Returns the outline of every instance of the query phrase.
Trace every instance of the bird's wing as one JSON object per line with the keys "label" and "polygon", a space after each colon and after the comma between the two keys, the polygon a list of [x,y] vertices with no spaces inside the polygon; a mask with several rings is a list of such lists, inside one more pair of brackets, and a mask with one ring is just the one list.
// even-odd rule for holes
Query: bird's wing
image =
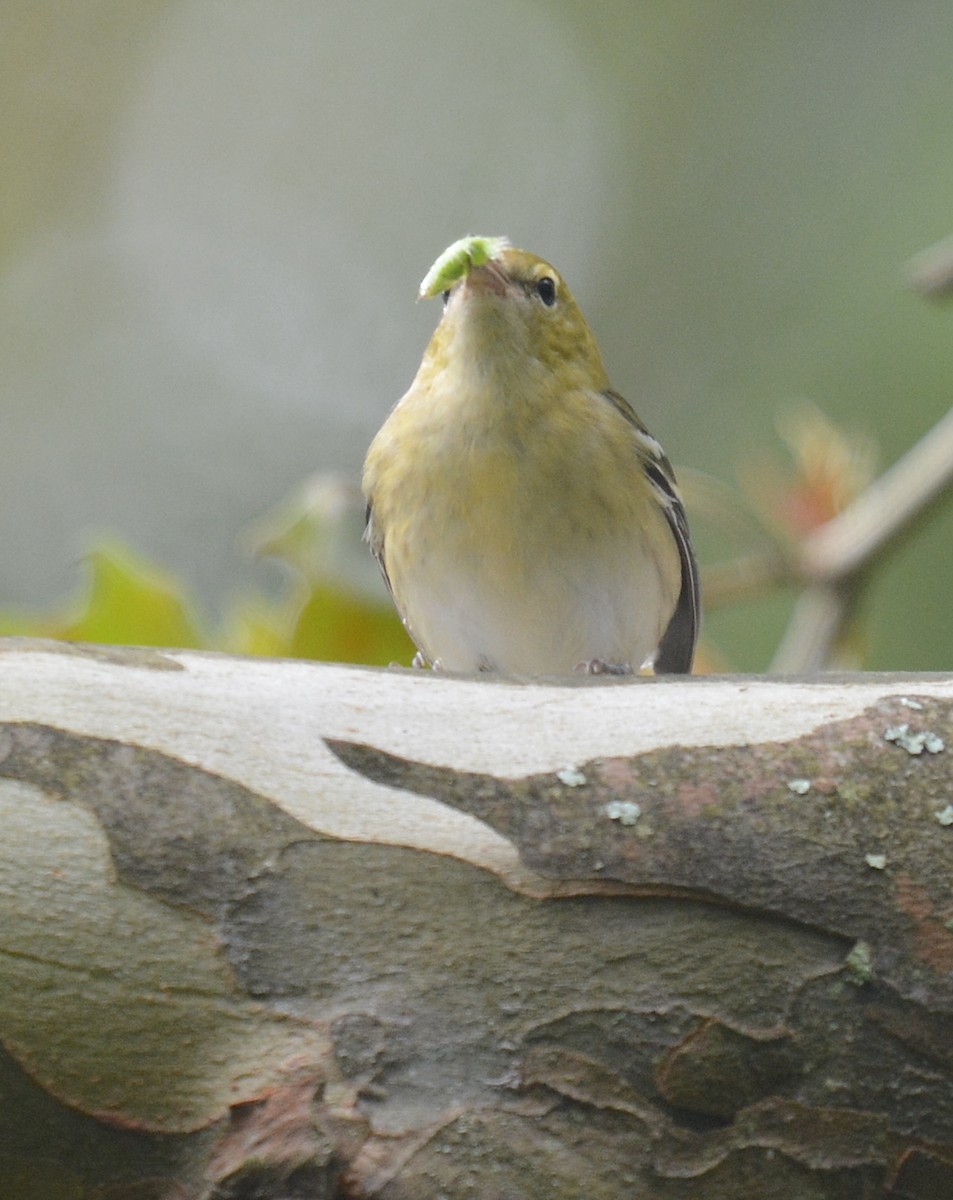
{"label": "bird's wing", "polygon": [[429,657],[424,653],[419,641],[410,627],[395,594],[387,569],[384,550],[384,536],[374,523],[372,504],[368,501],[365,512],[365,528],[363,537],[370,547],[399,616],[408,635],[419,649],[412,665],[417,666],[431,663]]}
{"label": "bird's wing", "polygon": [[692,546],[685,512],[678,492],[672,467],[659,444],[647,430],[626,400],[616,392],[607,389],[603,395],[633,427],[637,435],[642,468],[665,515],[677,547],[681,566],[681,588],[674,612],[659,645],[654,664],[656,673],[690,673],[700,625],[700,594],[698,566]]}
{"label": "bird's wing", "polygon": [[374,524],[372,504],[368,501],[366,505],[364,539],[368,544],[379,566],[382,576],[390,594],[395,600],[392,586],[387,571],[384,552],[384,542],[382,534]]}

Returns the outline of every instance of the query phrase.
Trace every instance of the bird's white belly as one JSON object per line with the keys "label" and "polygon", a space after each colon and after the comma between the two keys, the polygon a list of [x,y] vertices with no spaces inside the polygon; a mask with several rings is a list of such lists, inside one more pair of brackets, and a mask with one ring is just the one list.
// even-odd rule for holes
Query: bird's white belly
{"label": "bird's white belly", "polygon": [[[514,566],[513,558],[497,563],[490,545],[477,554],[432,553],[399,588],[401,605],[412,632],[430,659],[448,670],[466,672],[489,670],[512,674],[567,674],[584,662],[626,663],[636,669],[650,657],[661,639],[678,597],[670,564],[657,563],[642,535],[599,547],[563,545],[557,554]],[[660,545],[672,542],[666,529]]]}

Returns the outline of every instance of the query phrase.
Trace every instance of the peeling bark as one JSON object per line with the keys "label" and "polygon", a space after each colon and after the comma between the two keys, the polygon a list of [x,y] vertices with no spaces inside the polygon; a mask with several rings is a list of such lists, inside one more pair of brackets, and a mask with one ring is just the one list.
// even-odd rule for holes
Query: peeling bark
{"label": "peeling bark", "polygon": [[454,679],[431,674],[13,641],[0,642],[0,1195],[18,1198],[431,1197],[860,1198],[953,1196],[953,678],[947,676],[520,682]]}

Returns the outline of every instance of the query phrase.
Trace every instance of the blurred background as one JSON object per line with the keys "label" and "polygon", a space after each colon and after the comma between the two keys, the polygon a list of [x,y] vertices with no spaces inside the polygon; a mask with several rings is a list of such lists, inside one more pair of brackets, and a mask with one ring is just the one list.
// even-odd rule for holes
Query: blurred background
{"label": "blurred background", "polygon": [[[953,6],[940,0],[795,0],[791,3],[685,0],[484,0],[478,7],[458,0],[320,0],[5,0],[0,10],[0,601],[8,629],[33,629],[37,613],[68,634],[111,636],[79,615],[97,586],[125,613],[138,587],[167,605],[169,639],[245,649],[388,660],[392,643],[283,642],[277,625],[306,606],[348,622],[347,594],[370,596],[374,581],[352,492],[369,439],[411,379],[440,307],[415,303],[416,285],[439,251],[463,233],[505,234],[563,271],[596,332],[614,385],[634,402],[687,481],[691,518],[703,563],[746,551],[690,483],[700,471],[759,504],[790,456],[790,415],[810,400],[868,463],[871,443],[887,466],[944,415],[953,396],[953,311],[914,294],[904,275],[909,258],[953,229]],[[920,527],[873,577],[862,606],[860,661],[873,668],[953,669],[953,506]],[[784,593],[713,612],[706,627],[715,666],[763,670],[780,636],[792,598]],[[278,566],[251,560],[250,546],[278,551]],[[309,585],[288,593],[288,569]],[[297,491],[317,471],[335,475]]]}

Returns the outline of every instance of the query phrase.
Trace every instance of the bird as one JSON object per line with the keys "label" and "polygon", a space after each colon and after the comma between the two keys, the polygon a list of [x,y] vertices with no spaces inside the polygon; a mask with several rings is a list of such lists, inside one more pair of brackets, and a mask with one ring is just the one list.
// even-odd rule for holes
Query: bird
{"label": "bird", "polygon": [[546,261],[500,237],[469,235],[453,243],[436,261],[419,288],[421,297],[442,295],[444,310],[410,387],[390,412],[367,451],[361,482],[368,511],[365,535],[418,653],[413,664],[451,672],[537,677],[587,673],[629,674],[651,664],[655,673],[690,673],[699,629],[700,596],[697,562],[671,463],[630,405],[610,384],[595,337],[560,273]]}

